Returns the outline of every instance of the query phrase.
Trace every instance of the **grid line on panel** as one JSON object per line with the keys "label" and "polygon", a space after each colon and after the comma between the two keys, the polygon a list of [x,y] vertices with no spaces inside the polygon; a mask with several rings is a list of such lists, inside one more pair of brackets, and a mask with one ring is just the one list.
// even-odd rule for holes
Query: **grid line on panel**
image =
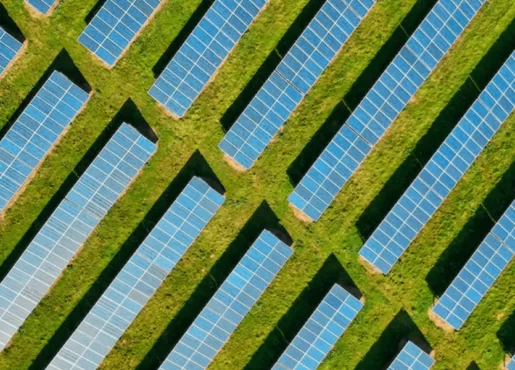
{"label": "grid line on panel", "polygon": [[[442,59],[482,6],[485,0],[464,0],[457,2],[449,0],[439,0],[430,12],[373,86],[326,148],[301,180],[289,197],[289,202],[312,220],[318,220],[348,180],[361,164],[365,158]],[[347,136],[357,136],[357,145],[344,139]],[[344,150],[338,149],[337,140],[344,144]]]}
{"label": "grid line on panel", "polygon": [[357,315],[363,306],[363,303],[350,294],[340,286],[335,284],[328,293],[278,360],[272,369],[275,370],[316,370]]}
{"label": "grid line on panel", "polygon": [[1,77],[8,67],[15,59],[22,48],[23,44],[12,36],[0,26],[0,75]]}
{"label": "grid line on panel", "polygon": [[435,362],[433,358],[413,343],[413,342],[410,341],[406,344],[387,370],[427,370],[431,369]]}
{"label": "grid line on panel", "polygon": [[76,116],[85,105],[90,96],[58,71],[53,73],[17,119],[7,133],[0,141],[0,213],[8,206],[40,164]]}
{"label": "grid line on panel", "polygon": [[25,2],[31,6],[34,9],[40,13],[44,15],[48,15],[49,11],[54,7],[57,2],[57,0],[25,0]]}
{"label": "grid line on panel", "polygon": [[435,314],[456,330],[460,329],[484,296],[511,261],[515,253],[515,200],[496,224],[441,297],[432,310]]}
{"label": "grid line on panel", "polygon": [[507,118],[512,112],[515,106],[515,54],[512,54],[476,100],[425,166],[417,177],[367,241],[360,252],[360,256],[370,263],[381,272],[388,273],[407,248],[430,219]]}
{"label": "grid line on panel", "polygon": [[0,284],[0,347],[4,348],[28,316],[57,280],[68,264],[114,203],[120,197],[148,160],[155,150],[156,146],[124,122],[121,126],[71,189],[38,232],[27,248]]}
{"label": "grid line on panel", "polygon": [[[99,366],[116,342],[148,301],[220,207],[225,198],[211,188],[208,184],[198,177],[194,177],[185,188],[103,294],[50,364],[49,369],[67,370],[72,367],[85,370]],[[184,235],[188,236],[186,241]]]}
{"label": "grid line on panel", "polygon": [[149,94],[169,112],[179,118],[183,116],[200,94],[204,88],[214,76],[231,51],[268,2],[268,0],[216,0],[172,59],[150,89]]}
{"label": "grid line on panel", "polygon": [[159,369],[205,369],[228,340],[237,327],[281,269],[292,254],[292,250],[271,233],[265,229],[226,279],[170,353]]}
{"label": "grid line on panel", "polygon": [[79,42],[111,68],[129,47],[164,0],[108,0],[102,7],[78,38]]}
{"label": "grid line on panel", "polygon": [[245,169],[249,169],[255,162],[298,106],[306,95],[335,57],[374,4],[374,0],[327,0],[252,100],[219,144],[219,148],[228,156]]}

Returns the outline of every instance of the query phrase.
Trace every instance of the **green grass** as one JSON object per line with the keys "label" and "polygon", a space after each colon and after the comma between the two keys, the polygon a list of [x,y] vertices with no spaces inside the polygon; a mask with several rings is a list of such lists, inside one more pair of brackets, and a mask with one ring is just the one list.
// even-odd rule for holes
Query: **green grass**
{"label": "green grass", "polygon": [[[169,0],[113,70],[107,70],[76,42],[95,0],[63,0],[49,19],[31,17],[21,1],[5,0],[4,5],[29,41],[27,52],[0,83],[0,117],[4,125],[64,47],[95,91],[87,107],[0,224],[0,263],[25,244],[24,235],[42,223],[38,216],[127,100],[132,99],[160,139],[158,151],[124,197],[114,207],[49,294],[26,321],[9,348],[0,354],[0,369],[40,368],[58,348],[53,348],[74,323],[66,317],[83,317],[81,311],[109,280],[94,284],[98,277],[112,276],[121,259],[135,248],[154,216],[148,214],[158,199],[169,202],[177,186],[169,186],[197,149],[226,189],[226,203],[104,361],[103,369],[150,368],[171,350],[169,339],[182,335],[173,330],[184,325],[173,317],[193,317],[221,279],[223,265],[234,263],[230,256],[241,255],[250,242],[240,231],[243,227],[250,230],[268,222],[252,216],[264,200],[294,240],[294,255],[213,362],[212,369],[260,368],[255,352],[267,359],[286,344],[275,328],[291,336],[297,315],[305,315],[315,303],[301,297],[306,296],[320,300],[316,285],[306,289],[319,270],[332,272],[325,261],[333,254],[345,272],[366,298],[365,308],[334,349],[322,369],[382,368],[388,360],[380,354],[394,355],[401,336],[420,332],[435,350],[438,369],[465,369],[473,360],[483,369],[496,369],[505,356],[497,332],[515,309],[515,295],[511,294],[515,268],[512,263],[459,333],[447,333],[436,327],[426,316],[434,298],[426,279],[432,267],[482,205],[490,211],[485,200],[515,160],[515,116],[508,120],[388,277],[368,274],[356,258],[362,242],[358,225],[374,198],[386,203],[378,196],[387,182],[409,158],[414,149],[455,95],[461,93],[471,72],[515,18],[515,8],[510,0],[490,0],[450,52],[318,223],[306,225],[295,218],[286,200],[293,187],[286,171],[345,96],[412,7],[416,0],[380,0],[286,125],[284,130],[249,173],[237,173],[224,162],[217,145],[224,134],[220,120],[306,5],[309,0],[273,0],[244,37],[216,77],[182,121],[170,119],[146,93],[154,80],[152,69],[202,1],[198,0]],[[442,125],[455,125],[452,120]]]}

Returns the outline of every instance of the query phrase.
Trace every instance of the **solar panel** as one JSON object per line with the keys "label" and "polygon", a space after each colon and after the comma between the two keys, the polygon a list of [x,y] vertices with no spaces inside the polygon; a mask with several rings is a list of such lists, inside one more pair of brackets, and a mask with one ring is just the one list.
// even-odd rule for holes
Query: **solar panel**
{"label": "solar panel", "polygon": [[149,300],[223,203],[225,198],[198,177],[194,177],[175,201],[120,272],[46,369],[53,370],[86,369],[97,368],[111,349]]}
{"label": "solar panel", "polygon": [[451,133],[445,140],[414,181],[367,241],[360,252],[360,256],[384,274],[388,273],[392,267],[426,224],[458,182],[513,110],[515,105],[515,52],[504,65],[480,95]]}
{"label": "solar panel", "polygon": [[208,83],[215,75],[217,71],[239,40],[266,5],[269,0],[216,0],[170,62],[149,91],[150,95],[170,113],[179,118],[183,116],[197,98]]}
{"label": "solar panel", "polygon": [[454,329],[460,329],[484,296],[513,258],[515,251],[515,200],[490,232],[433,308],[432,311]]}
{"label": "solar panel", "polygon": [[15,60],[23,45],[22,43],[13,37],[0,26],[0,77],[4,74],[11,63]]}
{"label": "solar panel", "polygon": [[24,252],[0,284],[0,351],[6,346],[25,320],[48,292],[81,247],[112,206],[124,192],[156,149],[155,145],[124,122],[68,193],[40,230]]}
{"label": "solar panel", "polygon": [[427,370],[431,369],[435,362],[433,358],[409,340],[408,342],[401,351],[396,358],[388,368],[387,370]]}
{"label": "solar panel", "polygon": [[268,231],[264,230],[243,257],[176,345],[159,369],[163,370],[180,369],[194,370],[206,369],[237,327],[281,269],[294,251]]}
{"label": "solar panel", "polygon": [[296,187],[288,199],[293,206],[312,220],[318,220],[348,180],[361,164],[369,153],[452,46],[462,33],[486,0],[439,0],[428,15],[400,51],[368,93]]}
{"label": "solar panel", "polygon": [[49,14],[53,8],[57,5],[57,0],[25,0],[26,3],[30,5],[33,9],[40,13],[44,15],[49,15]]}
{"label": "solar panel", "polygon": [[358,300],[339,285],[335,284],[328,293],[273,367],[272,370],[316,370],[357,315],[363,306],[363,303]]}
{"label": "solar panel", "polygon": [[54,72],[43,85],[6,134],[0,141],[0,214],[11,203],[31,176],[39,166],[60,138],[66,131],[72,121],[85,105],[89,95],[59,72]]}
{"label": "solar panel", "polygon": [[327,0],[323,6],[269,78],[231,128],[219,145],[220,149],[229,157],[244,169],[248,169],[252,166],[297,107],[361,22],[374,4],[374,0]]}
{"label": "solar panel", "polygon": [[111,68],[128,48],[148,22],[149,20],[163,2],[163,0],[107,0],[77,40],[106,64]]}
{"label": "solar panel", "polygon": [[515,355],[510,361],[507,366],[506,369],[507,370],[515,370]]}

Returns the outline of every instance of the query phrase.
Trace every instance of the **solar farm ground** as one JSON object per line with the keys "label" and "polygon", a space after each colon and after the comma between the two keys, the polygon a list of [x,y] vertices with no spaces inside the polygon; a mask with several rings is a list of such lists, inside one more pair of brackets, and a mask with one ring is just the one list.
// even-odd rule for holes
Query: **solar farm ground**
{"label": "solar farm ground", "polygon": [[0,369],[40,369],[45,367],[194,173],[222,183],[228,200],[105,360],[104,369],[154,369],[168,353],[263,228],[278,229],[292,238],[296,252],[211,365],[213,369],[265,369],[272,365],[334,282],[356,287],[366,299],[365,307],[325,361],[323,369],[380,369],[396,356],[403,338],[424,338],[435,352],[437,369],[495,369],[515,346],[515,295],[513,291],[515,265],[510,265],[459,333],[436,328],[427,313],[435,297],[441,294],[515,196],[515,119],[512,115],[389,275],[370,274],[358,261],[358,250],[424,164],[515,47],[515,8],[512,0],[490,0],[413,99],[319,222],[309,225],[296,219],[286,197],[333,135],[435,2],[431,0],[379,0],[339,55],[250,172],[236,173],[225,161],[216,145],[323,2],[318,0],[272,0],[183,120],[172,120],[146,92],[211,3],[205,0],[168,0],[115,67],[109,71],[76,41],[98,3],[94,0],[62,0],[49,18],[33,16],[20,0],[4,0],[0,12],[2,22],[14,21],[28,41],[27,50],[0,82],[0,121],[5,130],[54,66],[78,80],[85,79],[93,90],[92,98],[30,184],[0,222],[0,278],[4,277],[57,204],[123,119],[142,126],[148,123],[159,139],[157,152],[123,198],[116,204],[51,291],[14,337],[11,346],[0,354]]}

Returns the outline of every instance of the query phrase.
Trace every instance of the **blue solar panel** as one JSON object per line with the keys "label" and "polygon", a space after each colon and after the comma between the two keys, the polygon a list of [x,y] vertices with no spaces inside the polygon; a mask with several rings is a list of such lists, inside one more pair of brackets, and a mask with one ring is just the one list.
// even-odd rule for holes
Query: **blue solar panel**
{"label": "blue solar panel", "polygon": [[316,370],[327,355],[363,307],[363,303],[350,294],[340,286],[335,284],[284,352],[271,370]]}
{"label": "blue solar panel", "polygon": [[107,289],[46,369],[52,370],[93,369],[98,367],[114,345],[146,304],[223,203],[225,198],[199,178],[194,177],[186,187]]}
{"label": "blue solar panel", "polygon": [[85,172],[79,179],[42,227],[19,259],[0,284],[0,350],[6,346],[25,320],[47,293],[111,207],[124,192],[156,149],[155,145],[124,122]]}
{"label": "blue solar panel", "polygon": [[5,73],[9,65],[15,60],[23,45],[23,44],[8,33],[0,26],[0,77]]}
{"label": "blue solar panel", "polygon": [[378,80],[297,186],[289,197],[290,203],[312,220],[318,220],[345,184],[389,127],[458,38],[486,0],[439,0],[431,11]]}
{"label": "blue solar panel", "polygon": [[370,263],[381,272],[388,273],[392,267],[426,224],[506,119],[515,107],[515,52],[495,76],[451,133],[423,169],[414,181],[367,241],[360,252],[360,256]]}
{"label": "blue solar panel", "polygon": [[40,13],[47,16],[57,3],[57,0],[25,0],[26,3],[30,5],[33,9]]}
{"label": "blue solar panel", "polygon": [[254,20],[265,6],[269,0],[216,0],[156,81],[148,93],[169,112],[176,117],[182,117],[194,102],[228,56],[231,51]]}
{"label": "blue solar panel", "polygon": [[460,329],[484,296],[513,258],[515,251],[515,203],[514,201],[481,244],[433,308],[432,311],[448,324],[456,330]]}
{"label": "blue solar panel", "polygon": [[163,0],[107,0],[102,7],[77,40],[111,68],[129,47],[139,33],[147,23],[158,7],[162,4]]}
{"label": "blue solar panel", "polygon": [[220,143],[219,148],[229,157],[245,169],[249,169],[263,152],[266,147],[272,140],[343,46],[374,4],[374,0],[328,0],[323,6],[287,54]]}
{"label": "blue solar panel", "polygon": [[515,355],[510,361],[507,366],[506,369],[507,370],[515,370]]}
{"label": "blue solar panel", "polygon": [[435,362],[433,358],[429,355],[423,351],[417,346],[413,343],[409,341],[388,368],[387,370],[427,370],[431,369]]}
{"label": "blue solar panel", "polygon": [[61,73],[53,72],[49,79],[43,85],[36,95],[24,110],[6,134],[0,141],[0,214],[11,203],[30,177],[41,164],[45,157],[65,132],[74,118],[85,105],[89,95],[73,83]]}
{"label": "blue solar panel", "polygon": [[195,370],[206,369],[230,337],[237,327],[281,269],[294,251],[268,231],[264,230],[220,287],[171,352],[159,369],[166,370],[176,370],[180,369]]}

